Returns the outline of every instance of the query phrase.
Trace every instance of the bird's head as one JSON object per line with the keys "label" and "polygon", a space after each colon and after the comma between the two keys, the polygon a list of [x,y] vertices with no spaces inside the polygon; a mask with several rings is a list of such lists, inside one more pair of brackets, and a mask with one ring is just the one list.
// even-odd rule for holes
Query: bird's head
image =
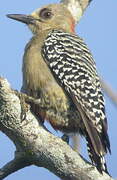
{"label": "bird's head", "polygon": [[34,34],[38,34],[43,31],[47,30],[48,31],[54,29],[64,30],[64,31],[73,33],[74,31],[75,25],[75,21],[69,10],[65,7],[65,5],[61,3],[62,4],[51,4],[38,9],[31,14],[30,15],[14,14],[8,14],[7,17],[20,21],[28,25],[31,30]]}

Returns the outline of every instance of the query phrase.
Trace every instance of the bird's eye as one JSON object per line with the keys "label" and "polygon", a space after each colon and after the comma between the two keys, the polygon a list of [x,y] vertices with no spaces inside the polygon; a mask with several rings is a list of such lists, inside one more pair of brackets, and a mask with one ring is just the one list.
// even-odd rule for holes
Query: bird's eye
{"label": "bird's eye", "polygon": [[52,17],[52,13],[50,9],[45,8],[41,10],[39,14],[40,17],[44,19],[50,19]]}

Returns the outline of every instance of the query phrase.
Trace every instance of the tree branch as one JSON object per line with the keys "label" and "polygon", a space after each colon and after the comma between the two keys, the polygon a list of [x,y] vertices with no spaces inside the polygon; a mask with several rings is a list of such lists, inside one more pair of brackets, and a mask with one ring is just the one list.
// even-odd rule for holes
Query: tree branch
{"label": "tree branch", "polygon": [[24,167],[32,164],[37,166],[46,168],[52,172],[59,177],[65,180],[93,180],[112,180],[107,174],[101,175],[94,166],[88,163],[84,159],[79,156],[77,152],[73,151],[71,147],[69,146],[63,141],[60,138],[56,137],[46,130],[36,117],[30,112],[30,108],[26,113],[26,117],[22,122],[21,115],[21,104],[20,100],[16,95],[13,90],[10,89],[10,86],[6,79],[1,78],[0,81],[0,130],[4,133],[13,141],[16,146],[16,152],[14,160],[9,163],[2,168],[0,172],[0,180],[12,173]]}
{"label": "tree branch", "polygon": [[103,88],[105,92],[115,105],[117,106],[117,92],[115,92],[109,84],[102,79],[100,77],[101,85],[102,83],[102,88]]}
{"label": "tree branch", "polygon": [[82,16],[85,10],[92,0],[61,0],[60,2],[64,4],[65,4],[65,5],[69,10],[73,16],[74,19],[76,23],[77,24]]}
{"label": "tree branch", "polygon": [[25,167],[30,165],[30,163],[24,158],[26,157],[21,155],[20,157],[20,151],[18,154],[18,157],[15,157],[15,159],[6,164],[1,170],[0,168],[0,180],[3,179],[9,175]]}

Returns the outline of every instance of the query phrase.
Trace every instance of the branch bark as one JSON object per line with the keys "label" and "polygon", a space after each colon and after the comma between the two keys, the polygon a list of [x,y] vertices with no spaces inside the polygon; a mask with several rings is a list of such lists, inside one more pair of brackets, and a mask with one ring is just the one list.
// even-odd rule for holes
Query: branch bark
{"label": "branch bark", "polygon": [[47,169],[52,172],[59,177],[65,180],[102,180],[112,180],[112,178],[106,174],[101,175],[94,166],[90,164],[85,160],[82,157],[63,141],[62,142],[61,138],[56,137],[46,130],[43,125],[30,111],[30,108],[26,113],[26,117],[22,122],[21,115],[21,103],[19,98],[10,87],[10,86],[6,79],[0,78],[0,130],[8,136],[14,143],[16,147],[16,151],[14,159],[9,163],[4,166],[0,171],[0,179],[3,179],[10,174],[20,169],[33,164],[39,167],[43,167]]}

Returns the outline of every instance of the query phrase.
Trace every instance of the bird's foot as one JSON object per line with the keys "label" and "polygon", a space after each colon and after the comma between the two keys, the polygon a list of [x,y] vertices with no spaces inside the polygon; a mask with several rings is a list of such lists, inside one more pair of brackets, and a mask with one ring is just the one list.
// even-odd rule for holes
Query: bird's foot
{"label": "bird's foot", "polygon": [[69,143],[69,136],[66,134],[65,134],[60,138],[67,143],[68,145]]}
{"label": "bird's foot", "polygon": [[19,97],[21,106],[21,119],[22,121],[26,119],[26,114],[30,108],[30,105],[26,103],[26,96],[28,96],[24,94],[17,91],[14,91],[17,96]]}

